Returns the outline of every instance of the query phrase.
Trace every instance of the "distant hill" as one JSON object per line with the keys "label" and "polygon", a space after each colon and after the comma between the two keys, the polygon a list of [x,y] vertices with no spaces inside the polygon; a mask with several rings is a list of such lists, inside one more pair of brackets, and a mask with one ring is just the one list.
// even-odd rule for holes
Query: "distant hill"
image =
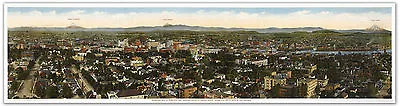
{"label": "distant hill", "polygon": [[374,33],[387,32],[391,32],[387,30],[379,27],[378,25],[373,25],[370,27],[365,29],[366,32]]}
{"label": "distant hill", "polygon": [[322,30],[319,30],[311,32],[314,33],[340,33],[335,31],[329,30],[324,30],[326,29]]}
{"label": "distant hill", "polygon": [[84,28],[79,26],[57,27],[23,27],[9,28],[9,31],[23,31],[27,30],[48,31],[128,31],[147,32],[151,31],[168,30],[180,30],[201,31],[255,31],[259,33],[282,33],[301,32],[310,32],[322,30],[330,30],[336,32],[358,32],[369,33],[368,31],[363,29],[349,30],[344,30],[326,29],[319,27],[308,27],[286,28],[278,28],[274,27],[264,28],[235,28],[213,27],[194,26],[182,25],[165,25],[163,26],[144,26],[125,28]]}
{"label": "distant hill", "polygon": [[65,28],[83,28],[83,27],[75,25],[70,25],[72,26],[68,26]]}

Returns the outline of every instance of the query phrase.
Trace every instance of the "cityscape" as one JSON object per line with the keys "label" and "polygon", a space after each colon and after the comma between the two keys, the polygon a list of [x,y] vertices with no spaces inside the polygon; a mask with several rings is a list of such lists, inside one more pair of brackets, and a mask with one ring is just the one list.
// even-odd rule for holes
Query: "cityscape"
{"label": "cityscape", "polygon": [[[165,16],[155,18],[159,25],[138,26],[124,27],[89,26],[90,21],[83,14],[75,16],[66,16],[58,20],[67,24],[50,26],[44,21],[42,26],[33,23],[8,28],[7,88],[8,92],[8,99],[143,99],[176,98],[229,99],[252,98],[336,98],[344,99],[361,98],[392,99],[392,33],[385,16],[359,21],[366,25],[352,28],[330,27],[321,25],[311,26],[293,23],[303,26],[287,27],[283,26],[261,27],[247,27],[239,22],[237,25],[242,27],[226,27],[222,25],[225,21],[213,26],[178,22],[183,19]],[[16,17],[11,12],[19,10],[30,9],[21,7],[17,9],[9,9],[9,17]],[[383,10],[383,15],[387,9],[371,9],[375,11]],[[12,25],[18,21],[7,21]],[[237,18],[244,22],[247,18]],[[200,23],[209,21],[198,19]],[[40,15],[44,20],[47,15]],[[304,13],[309,14],[317,9]],[[351,13],[351,9],[343,11]],[[256,14],[255,17],[263,17]],[[333,11],[336,9],[325,9]]]}

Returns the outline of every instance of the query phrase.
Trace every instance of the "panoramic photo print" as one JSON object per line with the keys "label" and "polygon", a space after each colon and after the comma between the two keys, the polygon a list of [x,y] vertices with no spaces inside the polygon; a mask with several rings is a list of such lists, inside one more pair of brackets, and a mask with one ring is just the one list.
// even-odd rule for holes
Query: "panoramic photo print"
{"label": "panoramic photo print", "polygon": [[177,7],[131,6],[110,7],[106,5],[73,7],[73,5],[49,6],[45,5],[23,6],[13,5],[5,7],[6,36],[4,45],[8,51],[5,59],[5,100],[20,103],[24,100],[42,103],[63,101],[77,103],[82,103],[94,100],[110,103],[178,103],[203,102],[207,100],[224,103],[249,102],[256,101],[260,103],[299,101],[305,99],[313,101],[334,100],[332,101],[351,100],[367,101],[393,100],[394,95],[393,88],[392,58],[394,17],[392,4],[382,6],[364,5],[336,7],[328,6],[279,7],[275,6],[246,7],[240,6],[220,7],[194,6],[186,5]]}

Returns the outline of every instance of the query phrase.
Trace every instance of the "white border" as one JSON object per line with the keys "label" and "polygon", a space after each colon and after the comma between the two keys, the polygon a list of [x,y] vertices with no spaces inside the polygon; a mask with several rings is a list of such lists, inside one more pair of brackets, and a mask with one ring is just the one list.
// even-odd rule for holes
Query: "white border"
{"label": "white border", "polygon": [[182,3],[184,2],[176,3],[151,3],[147,2],[125,3],[115,3],[109,2],[107,3],[5,3],[3,7],[3,28],[4,33],[3,38],[3,69],[8,71],[7,64],[7,53],[8,55],[7,46],[8,41],[7,26],[7,17],[8,7],[189,7],[187,8],[196,7],[214,7],[225,8],[234,7],[239,8],[274,7],[391,7],[392,9],[392,78],[392,99],[293,99],[289,98],[285,99],[218,99],[8,99],[8,94],[7,83],[7,71],[2,71],[4,72],[3,91],[3,102],[6,103],[395,103],[396,94],[395,89],[396,91],[396,79],[395,62],[396,44],[395,46],[396,25],[395,21],[396,15],[395,3],[350,3],[346,2],[342,3],[335,2],[329,3],[264,3],[260,2],[248,3],[212,3],[208,2],[198,3]]}
{"label": "white border", "polygon": [[5,3],[5,7],[190,7],[188,8],[195,7],[218,7],[227,8],[231,7],[240,8],[246,8],[267,7],[394,7],[394,3],[340,3],[336,2],[328,3],[265,3],[261,2],[249,3],[245,2],[231,3],[223,3],[219,2],[211,3],[204,2],[194,3],[184,3],[186,2],[172,3],[168,2],[162,3],[150,3],[146,2],[126,3],[111,2],[107,3],[90,3],[86,2],[82,3],[15,3],[11,2],[9,3]]}

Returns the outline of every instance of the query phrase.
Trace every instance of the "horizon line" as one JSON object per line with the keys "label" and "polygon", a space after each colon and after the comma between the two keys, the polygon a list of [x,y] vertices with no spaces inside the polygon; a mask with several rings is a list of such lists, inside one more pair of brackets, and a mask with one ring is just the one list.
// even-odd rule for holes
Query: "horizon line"
{"label": "horizon line", "polygon": [[[124,29],[129,28],[148,27],[164,27],[168,25],[171,26],[182,26],[197,27],[214,28],[219,28],[232,29],[236,28],[249,29],[259,29],[276,28],[280,29],[287,28],[319,28],[327,30],[357,30],[366,29],[370,27],[364,28],[360,28],[344,29],[326,28],[319,26],[306,26],[288,27],[277,27],[273,26],[267,27],[262,27],[258,28],[252,27],[233,27],[215,26],[203,26],[195,25],[177,24],[167,24],[163,25],[155,25],[141,26],[123,27],[84,27],[77,25],[76,26],[76,27],[80,27],[75,29],[79,29],[80,28],[83,29],[92,29],[101,28],[116,29],[120,28]],[[7,27],[7,29],[18,28],[66,28],[71,26],[73,25],[68,25],[70,26],[27,26],[11,27]],[[391,31],[391,30],[385,28],[379,27],[380,28]],[[70,29],[74,29],[74,28],[72,28]],[[373,26],[372,24],[371,26]]]}

